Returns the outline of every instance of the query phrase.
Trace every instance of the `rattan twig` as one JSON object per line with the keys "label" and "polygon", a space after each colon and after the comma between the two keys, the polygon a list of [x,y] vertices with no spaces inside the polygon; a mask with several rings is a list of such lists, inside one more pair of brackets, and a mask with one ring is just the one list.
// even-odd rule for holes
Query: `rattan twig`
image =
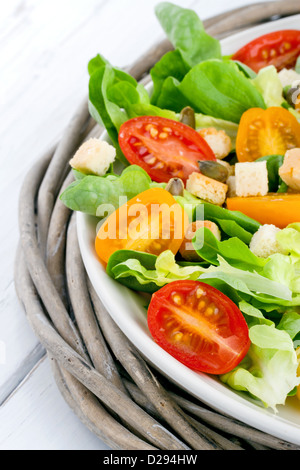
{"label": "rattan twig", "polygon": [[[48,354],[57,385],[66,402],[88,428],[114,450],[231,450],[254,449],[300,450],[298,447],[252,428],[229,417],[216,412],[179,389],[152,369],[114,323],[95,292],[86,274],[78,245],[75,215],[60,202],[58,195],[73,180],[68,163],[75,150],[87,137],[99,135],[102,130],[89,116],[87,104],[85,99],[68,126],[60,143],[44,155],[29,172],[22,186],[19,207],[20,242],[15,265],[15,282],[17,293],[32,327]],[[298,0],[261,3],[229,12],[206,21],[205,25],[209,33],[220,37],[273,17],[299,13]],[[171,47],[169,41],[162,41],[128,70],[137,79],[147,81],[149,69]]]}

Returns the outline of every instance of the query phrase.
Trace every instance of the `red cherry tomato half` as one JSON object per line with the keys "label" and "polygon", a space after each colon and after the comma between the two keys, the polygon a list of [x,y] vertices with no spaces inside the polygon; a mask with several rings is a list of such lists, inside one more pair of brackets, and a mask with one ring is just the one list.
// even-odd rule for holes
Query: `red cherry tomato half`
{"label": "red cherry tomato half", "polygon": [[249,331],[245,320],[239,308],[225,295],[213,287],[197,281],[184,280],[172,282],[153,294],[148,311],[148,327],[155,342],[176,359],[193,370],[216,375],[227,373],[236,367],[245,356],[250,346]]}
{"label": "red cherry tomato half", "polygon": [[270,33],[262,36],[250,42],[233,55],[232,59],[242,62],[256,72],[257,72],[262,68],[269,65],[274,65],[279,70],[286,68],[291,68],[295,66],[297,58],[300,54],[300,30],[283,30]]}
{"label": "red cherry tomato half", "polygon": [[176,177],[186,181],[189,175],[194,172],[199,172],[198,160],[217,160],[212,150],[206,142],[197,131],[183,123],[164,118],[152,116],[143,116],[126,121],[121,127],[119,134],[119,143],[122,151],[129,162],[140,166],[148,173],[152,180],[159,182],[167,182],[172,178]]}

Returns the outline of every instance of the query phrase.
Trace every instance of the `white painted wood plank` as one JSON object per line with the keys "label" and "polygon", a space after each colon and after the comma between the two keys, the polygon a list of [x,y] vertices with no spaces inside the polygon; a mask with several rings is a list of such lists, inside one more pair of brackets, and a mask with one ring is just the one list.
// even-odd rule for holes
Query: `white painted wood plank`
{"label": "white painted wood plank", "polygon": [[85,427],[79,419],[67,405],[62,397],[52,376],[51,368],[48,358],[40,363],[5,405],[0,408],[0,450],[108,450],[107,446]]}

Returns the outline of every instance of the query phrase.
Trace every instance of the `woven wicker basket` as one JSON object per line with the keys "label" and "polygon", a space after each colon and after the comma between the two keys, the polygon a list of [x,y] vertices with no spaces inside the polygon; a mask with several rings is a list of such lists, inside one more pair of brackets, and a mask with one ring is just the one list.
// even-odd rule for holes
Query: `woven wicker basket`
{"label": "woven wicker basket", "polygon": [[[113,450],[262,450],[267,449],[290,450],[299,448],[216,412],[175,386],[151,368],[113,322],[94,291],[86,275],[77,241],[75,216],[57,198],[61,192],[72,180],[68,162],[80,144],[89,137],[101,135],[102,130],[89,116],[86,99],[67,128],[62,139],[56,147],[51,149],[36,163],[27,176],[21,189],[19,209],[20,241],[15,268],[15,283],[18,296],[26,312],[28,320],[37,336],[45,348],[52,365],[54,377],[65,400],[86,426]],[[216,17],[205,22],[206,31],[215,37],[222,38],[253,25],[300,12],[299,0],[293,1],[286,0],[259,4],[238,9]],[[147,74],[153,65],[171,46],[167,40],[157,45],[128,70],[138,80],[147,80]]]}

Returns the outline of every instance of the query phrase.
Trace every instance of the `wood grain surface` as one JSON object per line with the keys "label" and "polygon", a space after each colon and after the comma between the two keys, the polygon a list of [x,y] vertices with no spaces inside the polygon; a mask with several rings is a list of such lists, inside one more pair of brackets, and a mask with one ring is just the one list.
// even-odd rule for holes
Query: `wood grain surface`
{"label": "wood grain surface", "polygon": [[[58,141],[78,106],[87,95],[87,61],[99,51],[115,65],[126,67],[147,52],[151,46],[165,37],[154,15],[154,6],[160,2],[153,0],[14,0],[9,2],[0,2],[0,61],[1,65],[0,82],[1,106],[0,147],[1,169],[1,234],[0,255],[1,259],[0,288],[0,449],[30,449],[37,450],[55,449],[75,450],[80,449],[95,450],[108,449],[107,445],[90,432],[73,413],[61,395],[53,378],[48,359],[43,348],[32,331],[16,296],[13,276],[18,240],[18,201],[21,184],[28,170],[46,150]],[[177,4],[195,9],[202,19],[254,2],[238,0],[204,2],[204,0],[176,0]]]}

